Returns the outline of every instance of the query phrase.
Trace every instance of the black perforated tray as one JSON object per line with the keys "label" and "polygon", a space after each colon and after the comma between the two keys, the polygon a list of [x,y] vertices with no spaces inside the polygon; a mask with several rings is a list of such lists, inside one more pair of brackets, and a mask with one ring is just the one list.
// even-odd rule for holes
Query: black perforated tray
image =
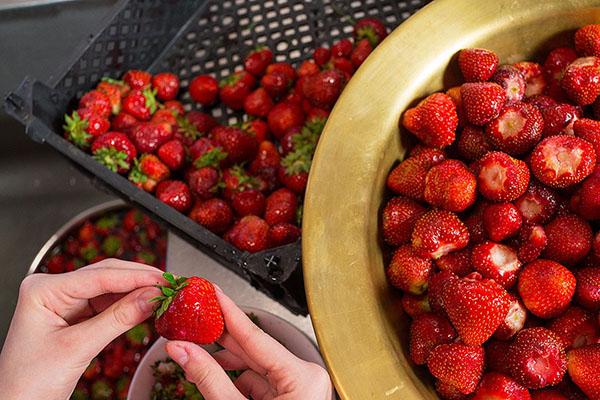
{"label": "black perforated tray", "polygon": [[[7,112],[26,126],[26,134],[36,141],[47,143],[72,161],[92,179],[125,199],[140,205],[199,248],[296,313],[307,313],[301,269],[300,242],[253,254],[241,252],[222,239],[132,184],[125,178],[110,171],[61,136],[64,111],[76,105],[78,97],[95,85],[103,75],[118,78],[128,69],[145,69],[152,72],[171,71],[178,73],[181,79],[181,100],[187,109],[198,108],[190,99],[186,89],[190,78],[201,73],[212,73],[220,80],[243,64],[243,56],[259,44],[267,45],[274,51],[275,60],[296,63],[312,56],[312,50],[323,44],[330,44],[339,38],[352,36],[352,20],[372,15],[384,21],[390,30],[429,1],[406,1],[380,0],[350,1],[314,0],[301,1],[277,0],[162,0],[121,0],[107,18],[102,31],[87,38],[74,52],[74,56],[47,83],[26,77],[20,87],[8,95],[5,102]],[[242,115],[222,106],[206,110],[223,122],[236,123]]]}

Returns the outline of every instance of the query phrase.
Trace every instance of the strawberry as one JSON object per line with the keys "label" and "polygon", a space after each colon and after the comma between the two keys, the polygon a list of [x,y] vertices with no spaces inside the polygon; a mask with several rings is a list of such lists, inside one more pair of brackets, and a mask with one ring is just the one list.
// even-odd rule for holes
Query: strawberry
{"label": "strawberry", "polygon": [[257,77],[263,74],[268,66],[272,61],[273,57],[273,53],[268,47],[264,46],[259,46],[249,53],[246,57],[244,61],[244,67],[246,71]]}
{"label": "strawberry", "polygon": [[264,220],[270,225],[274,225],[280,223],[291,223],[295,221],[296,213],[298,205],[298,202],[296,194],[287,188],[281,188],[270,194],[266,200],[265,215]]}
{"label": "strawberry", "polygon": [[516,102],[503,108],[498,117],[489,123],[485,129],[485,133],[488,140],[498,149],[512,155],[517,155],[522,154],[532,149],[535,145],[541,139],[544,122],[541,114],[538,109],[528,103],[520,102]]}
{"label": "strawberry", "polygon": [[489,372],[483,376],[475,393],[471,400],[485,400],[494,399],[517,400],[530,400],[531,398],[528,390],[512,379],[506,376],[496,372]]}
{"label": "strawberry", "polygon": [[494,281],[486,279],[477,279],[473,274],[463,278],[450,280],[443,288],[442,297],[442,305],[448,316],[463,342],[470,345],[479,345],[485,342],[494,332],[503,321],[510,307],[510,300],[505,290]]}
{"label": "strawberry", "polygon": [[373,50],[372,46],[368,39],[361,39],[356,45],[351,54],[350,59],[354,68],[357,68],[363,63]]}
{"label": "strawberry", "polygon": [[86,368],[83,374],[83,378],[89,380],[93,380],[97,379],[100,375],[102,370],[101,363],[101,361],[97,358],[99,357],[95,357]]}
{"label": "strawberry", "polygon": [[163,103],[164,108],[170,111],[176,116],[181,116],[185,114],[185,110],[182,103],[180,101],[176,100],[169,100]]}
{"label": "strawberry", "polygon": [[466,82],[481,82],[489,80],[493,75],[497,68],[499,63],[499,57],[492,51],[480,48],[468,48],[460,51],[458,57],[458,64],[461,72]]}
{"label": "strawberry", "polygon": [[401,121],[402,125],[412,133],[427,146],[436,147],[444,147],[449,145],[454,141],[458,122],[458,118],[456,110],[456,106],[452,100],[448,95],[441,93],[435,93],[422,100],[416,107],[408,109],[404,114]]}
{"label": "strawberry", "polygon": [[260,119],[253,119],[242,123],[241,128],[247,133],[255,137],[257,142],[260,143],[270,138],[269,129],[268,124],[264,120]]}
{"label": "strawberry", "polygon": [[273,72],[265,75],[260,79],[260,84],[267,94],[272,97],[276,99],[282,98],[289,90],[292,87],[293,81],[289,76],[282,72]]}
{"label": "strawberry", "polygon": [[508,289],[516,283],[518,273],[521,267],[521,262],[518,260],[516,252],[508,246],[490,241],[487,241],[475,246],[472,251],[472,262],[474,269],[488,279],[492,279],[497,283]]}
{"label": "strawberry", "polygon": [[412,235],[412,245],[417,255],[424,257],[436,259],[453,251],[459,250],[467,246],[469,239],[469,233],[463,222],[452,212],[441,210],[431,210],[419,218],[416,223]]}
{"label": "strawberry", "polygon": [[547,56],[543,66],[545,78],[547,82],[546,92],[550,94],[553,97],[564,98],[564,94],[561,87],[561,81],[565,71],[569,64],[570,64],[577,58],[577,54],[572,48],[566,47],[560,47],[552,50]]}
{"label": "strawberry", "polygon": [[526,82],[525,96],[528,97],[539,95],[544,92],[545,86],[546,88],[546,83],[541,65],[534,62],[522,61],[523,62],[518,62],[512,65],[523,75]]}
{"label": "strawberry", "polygon": [[600,56],[600,25],[596,24],[589,24],[591,25],[586,25],[578,29],[575,33],[574,39],[575,43],[575,47],[578,53],[583,56]]}
{"label": "strawberry", "polygon": [[250,175],[239,165],[235,165],[223,171],[222,178],[224,189],[223,195],[226,199],[231,200],[236,192],[239,192],[252,189],[261,189],[261,183],[259,178]]}
{"label": "strawberry", "polygon": [[557,103],[553,105],[550,105],[541,110],[544,122],[543,137],[545,137],[562,134],[573,134],[574,124],[579,118],[581,116],[582,112],[580,108],[566,103]]}
{"label": "strawberry", "polygon": [[88,92],[83,95],[79,102],[79,109],[88,109],[92,111],[92,113],[100,117],[107,118],[111,115],[112,111],[112,105],[109,98],[106,94],[99,90],[93,90]]}
{"label": "strawberry", "polygon": [[92,144],[91,149],[94,159],[103,164],[113,172],[117,172],[121,174],[126,172],[131,168],[133,161],[137,155],[136,148],[126,135],[118,132],[107,132],[96,138]]}
{"label": "strawberry", "polygon": [[66,259],[65,255],[59,253],[52,256],[47,260],[45,265],[47,273],[56,274],[65,272]]}
{"label": "strawberry", "polygon": [[185,212],[191,205],[191,195],[189,187],[184,182],[176,180],[166,180],[159,183],[156,188],[156,196],[159,200],[180,212]]}
{"label": "strawberry", "polygon": [[600,59],[593,56],[575,59],[565,70],[561,83],[563,89],[570,99],[579,105],[588,105],[594,103],[600,92]]}
{"label": "strawberry", "polygon": [[221,337],[224,331],[224,319],[213,284],[204,278],[196,277],[175,277],[169,272],[162,275],[169,285],[160,286],[162,294],[154,299],[159,305],[155,312],[156,316],[155,325],[158,334],[169,340],[182,340],[204,345],[212,343]]}
{"label": "strawberry", "polygon": [[163,108],[157,110],[152,116],[150,120],[151,123],[165,123],[171,126],[171,129],[178,129],[178,123],[177,118],[172,111]]}
{"label": "strawberry", "polygon": [[573,125],[573,131],[576,136],[582,139],[587,141],[593,145],[597,156],[600,154],[600,121],[585,118],[581,118],[576,120]]}
{"label": "strawberry", "polygon": [[370,17],[366,17],[359,20],[355,23],[353,28],[354,32],[354,38],[357,43],[362,39],[368,39],[372,47],[376,47],[387,35],[387,29],[383,23],[383,22],[376,18]]}
{"label": "strawberry", "polygon": [[465,217],[463,221],[469,230],[470,244],[477,244],[482,242],[486,239],[486,235],[483,222],[483,212],[489,203],[485,200],[481,200],[475,204],[470,213]]}
{"label": "strawberry", "polygon": [[194,101],[203,105],[209,105],[215,102],[219,93],[219,83],[215,78],[209,75],[199,75],[194,77],[190,83],[188,88],[190,96]]}
{"label": "strawberry", "polygon": [[389,174],[387,180],[387,187],[395,193],[403,195],[415,200],[420,201],[424,200],[424,196],[426,176],[431,167],[442,162],[445,158],[445,153],[437,149],[427,149],[419,154],[404,160],[393,169]]}
{"label": "strawberry", "polygon": [[513,236],[518,232],[522,224],[522,216],[518,208],[511,203],[496,203],[488,205],[484,210],[483,215],[483,220],[484,228],[488,237],[492,240],[498,242]]}
{"label": "strawberry", "polygon": [[106,95],[111,105],[112,114],[116,115],[120,112],[121,108],[121,101],[123,96],[127,94],[130,89],[123,81],[114,80],[109,78],[103,78],[101,82],[97,85],[96,90],[100,91]]}
{"label": "strawberry", "polygon": [[450,323],[445,317],[430,313],[426,313],[418,316],[411,322],[409,333],[409,347],[410,357],[413,362],[418,365],[425,365],[428,357],[433,349],[439,345],[451,343],[456,337],[456,332]]}
{"label": "strawberry", "polygon": [[163,101],[174,100],[177,96],[179,89],[180,84],[179,79],[176,75],[172,73],[164,72],[155,75],[152,79],[152,86],[156,91],[156,96],[159,100]]}
{"label": "strawberry", "polygon": [[280,223],[274,225],[269,228],[269,242],[272,247],[276,247],[296,242],[300,238],[301,232],[300,228],[292,224],[288,223]]}
{"label": "strawberry", "polygon": [[538,259],[546,246],[548,241],[544,228],[540,225],[529,225],[525,224],[520,230],[519,235],[518,259],[525,264]]}
{"label": "strawberry", "polygon": [[218,234],[224,233],[231,225],[234,218],[233,213],[229,205],[221,199],[213,198],[203,202],[199,202],[194,206],[190,212],[189,217],[212,232]]}
{"label": "strawberry", "polygon": [[535,107],[542,112],[547,108],[555,105],[558,104],[554,99],[548,96],[544,95],[535,95],[524,99],[524,101],[535,106]]}
{"label": "strawberry", "polygon": [[453,343],[449,344],[442,344],[434,348],[431,352],[427,360],[427,366],[432,375],[443,382],[455,386],[462,394],[469,394],[475,391],[481,377],[484,367],[484,352],[482,346],[475,346],[459,343]]}
{"label": "strawberry", "polygon": [[544,227],[548,242],[543,255],[545,257],[566,265],[575,265],[585,257],[591,250],[593,237],[592,229],[587,221],[576,215],[571,214],[559,216]]}
{"label": "strawberry", "polygon": [[534,400],[569,400],[568,397],[567,397],[562,394],[557,390],[551,389],[553,390],[545,390],[533,392],[530,397]]}
{"label": "strawberry", "polygon": [[468,122],[474,125],[484,125],[496,118],[499,114],[505,103],[506,99],[506,94],[504,89],[498,84],[490,82],[478,82],[476,83],[466,83],[461,86],[460,92],[462,101],[462,105]]}
{"label": "strawberry", "polygon": [[440,271],[449,271],[460,277],[467,275],[473,271],[473,268],[471,260],[472,249],[468,247],[465,249],[449,253],[435,260],[436,265]]}
{"label": "strawberry", "polygon": [[220,178],[218,170],[210,166],[203,166],[189,173],[187,180],[192,194],[199,199],[207,200],[216,196],[218,191]]}
{"label": "strawberry", "polygon": [[137,325],[130,329],[125,333],[125,337],[129,345],[135,348],[143,348],[149,344],[153,339],[153,332],[150,326],[146,321],[142,323]]}
{"label": "strawberry", "polygon": [[331,56],[331,50],[327,48],[323,47],[318,47],[313,53],[313,58],[315,62],[318,66],[324,66],[329,60]]}
{"label": "strawberry", "polygon": [[129,92],[126,97],[123,98],[122,103],[122,110],[140,120],[148,121],[157,108],[157,104],[154,91],[148,88],[142,90],[136,89]]}
{"label": "strawberry", "polygon": [[276,62],[278,63],[273,63],[267,66],[266,74],[272,74],[276,73],[283,74],[292,83],[297,77],[296,72],[294,68],[290,63],[284,62]]}
{"label": "strawberry", "polygon": [[550,221],[556,213],[557,209],[558,198],[552,190],[541,185],[535,181],[531,181],[527,191],[515,201],[515,205],[519,210],[525,222],[529,224],[544,224]]}
{"label": "strawberry", "polygon": [[600,169],[596,168],[595,172],[592,175],[585,179],[572,196],[570,202],[571,209],[583,218],[590,220],[596,220],[600,219]]}
{"label": "strawberry", "polygon": [[228,164],[235,164],[252,160],[256,153],[258,144],[255,138],[244,131],[238,128],[231,126],[226,127],[220,126],[212,129],[210,133],[210,138],[219,146],[220,146],[227,155],[224,161]]}
{"label": "strawberry", "polygon": [[137,70],[129,70],[124,74],[123,79],[126,84],[133,90],[139,90],[144,89],[150,86],[152,78],[151,74],[145,71]]}
{"label": "strawberry", "polygon": [[135,163],[133,168],[127,178],[137,186],[148,192],[153,192],[158,183],[168,178],[170,174],[169,168],[157,157],[151,154],[143,154]]}
{"label": "strawberry", "polygon": [[574,294],[576,281],[574,276],[570,271],[560,264],[549,260],[539,259],[525,265],[519,277],[518,284],[518,292],[527,309],[535,315],[541,318],[552,318],[557,316],[566,310]]}
{"label": "strawberry", "polygon": [[413,319],[420,315],[431,312],[431,310],[428,299],[427,295],[421,295],[419,296],[413,295],[407,292],[404,292],[401,299],[401,304],[404,311],[407,314]]}
{"label": "strawberry", "polygon": [[593,344],[569,351],[568,356],[568,371],[569,375],[575,384],[588,396],[590,400],[595,400],[600,399],[600,382],[597,378],[597,366],[600,365],[600,344]]}
{"label": "strawberry", "polygon": [[224,238],[235,246],[241,250],[253,253],[265,250],[269,245],[269,225],[262,219],[259,217],[250,215],[242,218],[225,234]]}
{"label": "strawberry", "polygon": [[529,170],[524,162],[513,158],[507,154],[502,152],[490,152],[483,156],[477,163],[477,170],[476,174],[478,187],[479,192],[486,198],[493,201],[512,201],[523,195],[528,186],[530,175]]}
{"label": "strawberry", "polygon": [[250,189],[239,192],[235,192],[232,197],[232,206],[238,216],[242,217],[248,215],[264,216],[263,215],[265,211],[266,203],[265,196],[258,189]]}
{"label": "strawberry", "polygon": [[515,295],[508,293],[511,302],[507,313],[503,321],[494,333],[493,337],[500,340],[508,340],[511,338],[524,327],[527,317],[527,312],[525,307],[519,299]]}
{"label": "strawberry", "polygon": [[595,311],[600,310],[600,267],[589,267],[578,269],[575,273],[577,280],[577,284],[575,298],[577,302],[587,309]]}
{"label": "strawberry", "polygon": [[185,149],[183,144],[178,139],[174,139],[165,143],[158,148],[157,154],[162,161],[173,171],[177,170],[181,168],[185,160]]}
{"label": "strawberry", "polygon": [[468,396],[462,393],[459,389],[452,385],[441,381],[436,379],[435,384],[435,389],[440,398],[444,400],[464,400],[468,398]]}
{"label": "strawberry", "polygon": [[343,88],[344,82],[344,77],[338,70],[325,70],[316,75],[311,76],[306,78],[302,88],[304,96],[308,99],[313,106],[328,109],[332,107],[338,98]]}
{"label": "strawberry", "polygon": [[485,355],[486,357],[485,364],[488,370],[498,372],[508,376],[510,376],[510,372],[507,363],[507,355],[509,347],[511,342],[491,339],[485,343]]}
{"label": "strawberry", "polygon": [[334,42],[331,48],[331,52],[332,56],[337,57],[349,57],[352,51],[353,47],[352,41],[348,39],[344,38]]}
{"label": "strawberry", "polygon": [[140,122],[133,116],[123,111],[121,111],[112,119],[111,124],[111,130],[121,132],[129,134],[132,128]]}
{"label": "strawberry", "polygon": [[197,140],[190,146],[188,150],[190,158],[193,162],[195,168],[201,168],[207,166],[218,167],[227,156],[227,155],[219,145],[214,140],[204,137]]}
{"label": "strawberry", "polygon": [[431,260],[420,257],[416,254],[410,245],[403,245],[395,251],[389,264],[386,270],[386,274],[388,278],[389,283],[393,286],[415,295],[420,295],[425,292],[433,266]]}
{"label": "strawberry", "polygon": [[249,170],[250,173],[256,175],[275,175],[280,164],[280,156],[275,145],[269,141],[262,141],[260,144],[254,160],[250,163]]}
{"label": "strawberry", "polygon": [[309,59],[310,60],[305,60],[297,69],[297,74],[299,78],[305,77],[306,76],[310,76],[318,74],[320,72],[320,68],[319,67],[314,61]]}
{"label": "strawberry", "polygon": [[456,212],[463,211],[469,207],[475,202],[476,192],[476,181],[475,177],[469,169],[461,162],[457,160],[446,160],[432,167],[426,175],[424,197],[427,202],[433,206]]}
{"label": "strawberry", "polygon": [[470,125],[466,125],[462,131],[457,141],[457,150],[460,157],[469,161],[475,161],[481,158],[488,152],[493,150],[493,147],[486,135],[485,136],[481,127]]}
{"label": "strawberry", "polygon": [[443,296],[442,296],[446,286],[452,281],[459,278],[455,274],[449,271],[440,271],[431,275],[428,284],[428,289],[427,293],[429,306],[433,312],[443,315],[445,315],[445,311],[443,305]]}
{"label": "strawberry", "polygon": [[246,97],[243,104],[244,110],[248,115],[260,117],[266,117],[274,106],[273,101],[265,89],[260,86]]}
{"label": "strawberry", "polygon": [[286,102],[282,102],[273,107],[268,114],[267,119],[270,130],[277,139],[282,139],[286,132],[295,127],[299,127],[303,125],[305,121],[305,116],[301,107],[296,104]]}
{"label": "strawberry", "polygon": [[256,83],[254,76],[243,70],[235,72],[226,78],[219,83],[219,96],[222,102],[228,107],[234,110],[238,110],[242,109],[245,98],[249,95]]}
{"label": "strawberry", "polygon": [[425,208],[410,199],[402,197],[393,197],[386,205],[383,211],[382,215],[383,237],[385,242],[393,246],[397,246],[406,243],[410,242],[413,229],[416,222],[425,212]]}
{"label": "strawberry", "polygon": [[595,316],[591,313],[575,306],[571,306],[561,315],[549,323],[547,327],[556,334],[561,341],[565,349],[576,348],[595,343],[598,339],[599,330],[596,321]]}
{"label": "strawberry", "polygon": [[138,151],[142,153],[153,153],[161,146],[173,138],[173,134],[171,126],[165,123],[160,123],[142,122],[133,127],[130,136]]}
{"label": "strawberry", "polygon": [[513,66],[509,65],[500,65],[490,79],[490,81],[498,84],[505,90],[507,102],[508,103],[518,102],[522,100],[524,96],[526,87],[526,83],[525,79],[519,70]]}
{"label": "strawberry", "polygon": [[110,123],[108,119],[99,116],[89,109],[79,109],[73,112],[71,116],[65,113],[64,137],[71,142],[81,148],[88,148],[94,139],[96,137],[108,131],[110,127]]}

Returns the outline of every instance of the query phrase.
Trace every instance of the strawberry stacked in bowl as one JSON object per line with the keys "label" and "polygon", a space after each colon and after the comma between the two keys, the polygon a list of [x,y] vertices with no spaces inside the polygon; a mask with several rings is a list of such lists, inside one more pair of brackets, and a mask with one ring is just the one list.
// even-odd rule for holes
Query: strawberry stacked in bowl
{"label": "strawberry stacked in bowl", "polygon": [[391,195],[382,210],[382,233],[384,242],[393,249],[385,271],[390,285],[402,291],[401,305],[412,319],[409,335],[409,356],[416,365],[426,365],[434,379],[437,392],[443,399],[547,399],[600,398],[600,374],[593,367],[600,364],[600,189],[600,39],[600,25],[588,25],[575,32],[574,46],[553,49],[542,64],[526,61],[502,65],[494,51],[473,48],[460,51],[458,61],[465,83],[431,95],[401,115],[400,125],[419,141],[405,158],[389,172],[386,185]]}
{"label": "strawberry stacked in bowl", "polygon": [[[385,26],[375,18],[363,18],[354,24],[354,42],[349,38],[338,40],[331,48],[321,47],[315,50],[312,57],[296,68],[286,62],[274,62],[272,51],[265,47],[258,47],[246,56],[243,67],[220,82],[210,75],[198,75],[189,82],[189,96],[200,110],[187,111],[178,99],[180,84],[179,76],[168,72],[152,75],[146,71],[132,70],[125,73],[121,80],[105,79],[80,99],[78,109],[65,116],[65,137],[116,173],[126,175],[131,182],[230,242],[242,251],[255,252],[294,242],[301,236],[300,228],[302,201],[315,148],[328,115],[348,80],[375,47],[387,34]],[[241,122],[235,125],[220,124],[210,113],[221,104],[237,112]]]}

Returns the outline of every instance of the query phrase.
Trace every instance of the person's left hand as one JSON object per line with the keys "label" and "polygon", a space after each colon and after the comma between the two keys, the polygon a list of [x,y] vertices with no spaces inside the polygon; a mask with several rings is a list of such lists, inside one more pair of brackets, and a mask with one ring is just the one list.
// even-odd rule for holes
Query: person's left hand
{"label": "person's left hand", "polygon": [[164,283],[161,270],[141,264],[112,259],[108,259],[75,271],[58,275],[34,274],[26,277],[21,284],[18,302],[0,358],[0,392],[4,400],[22,399],[35,400],[63,400],[68,399],[81,375],[94,357],[116,337],[151,316],[154,305],[148,301],[160,294],[160,290],[152,286]]}

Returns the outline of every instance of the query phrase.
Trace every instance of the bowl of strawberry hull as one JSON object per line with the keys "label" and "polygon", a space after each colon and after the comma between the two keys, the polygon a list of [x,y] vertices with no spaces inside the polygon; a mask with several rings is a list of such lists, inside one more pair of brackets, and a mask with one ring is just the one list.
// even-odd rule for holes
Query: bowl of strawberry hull
{"label": "bowl of strawberry hull", "polygon": [[393,32],[361,66],[334,108],[317,149],[308,185],[303,226],[303,260],[308,303],[319,345],[341,398],[456,399],[600,398],[600,375],[591,366],[600,363],[599,335],[600,283],[599,191],[600,67],[600,26],[595,24],[600,1],[486,2],[473,7],[472,1],[442,1],[431,3]]}

